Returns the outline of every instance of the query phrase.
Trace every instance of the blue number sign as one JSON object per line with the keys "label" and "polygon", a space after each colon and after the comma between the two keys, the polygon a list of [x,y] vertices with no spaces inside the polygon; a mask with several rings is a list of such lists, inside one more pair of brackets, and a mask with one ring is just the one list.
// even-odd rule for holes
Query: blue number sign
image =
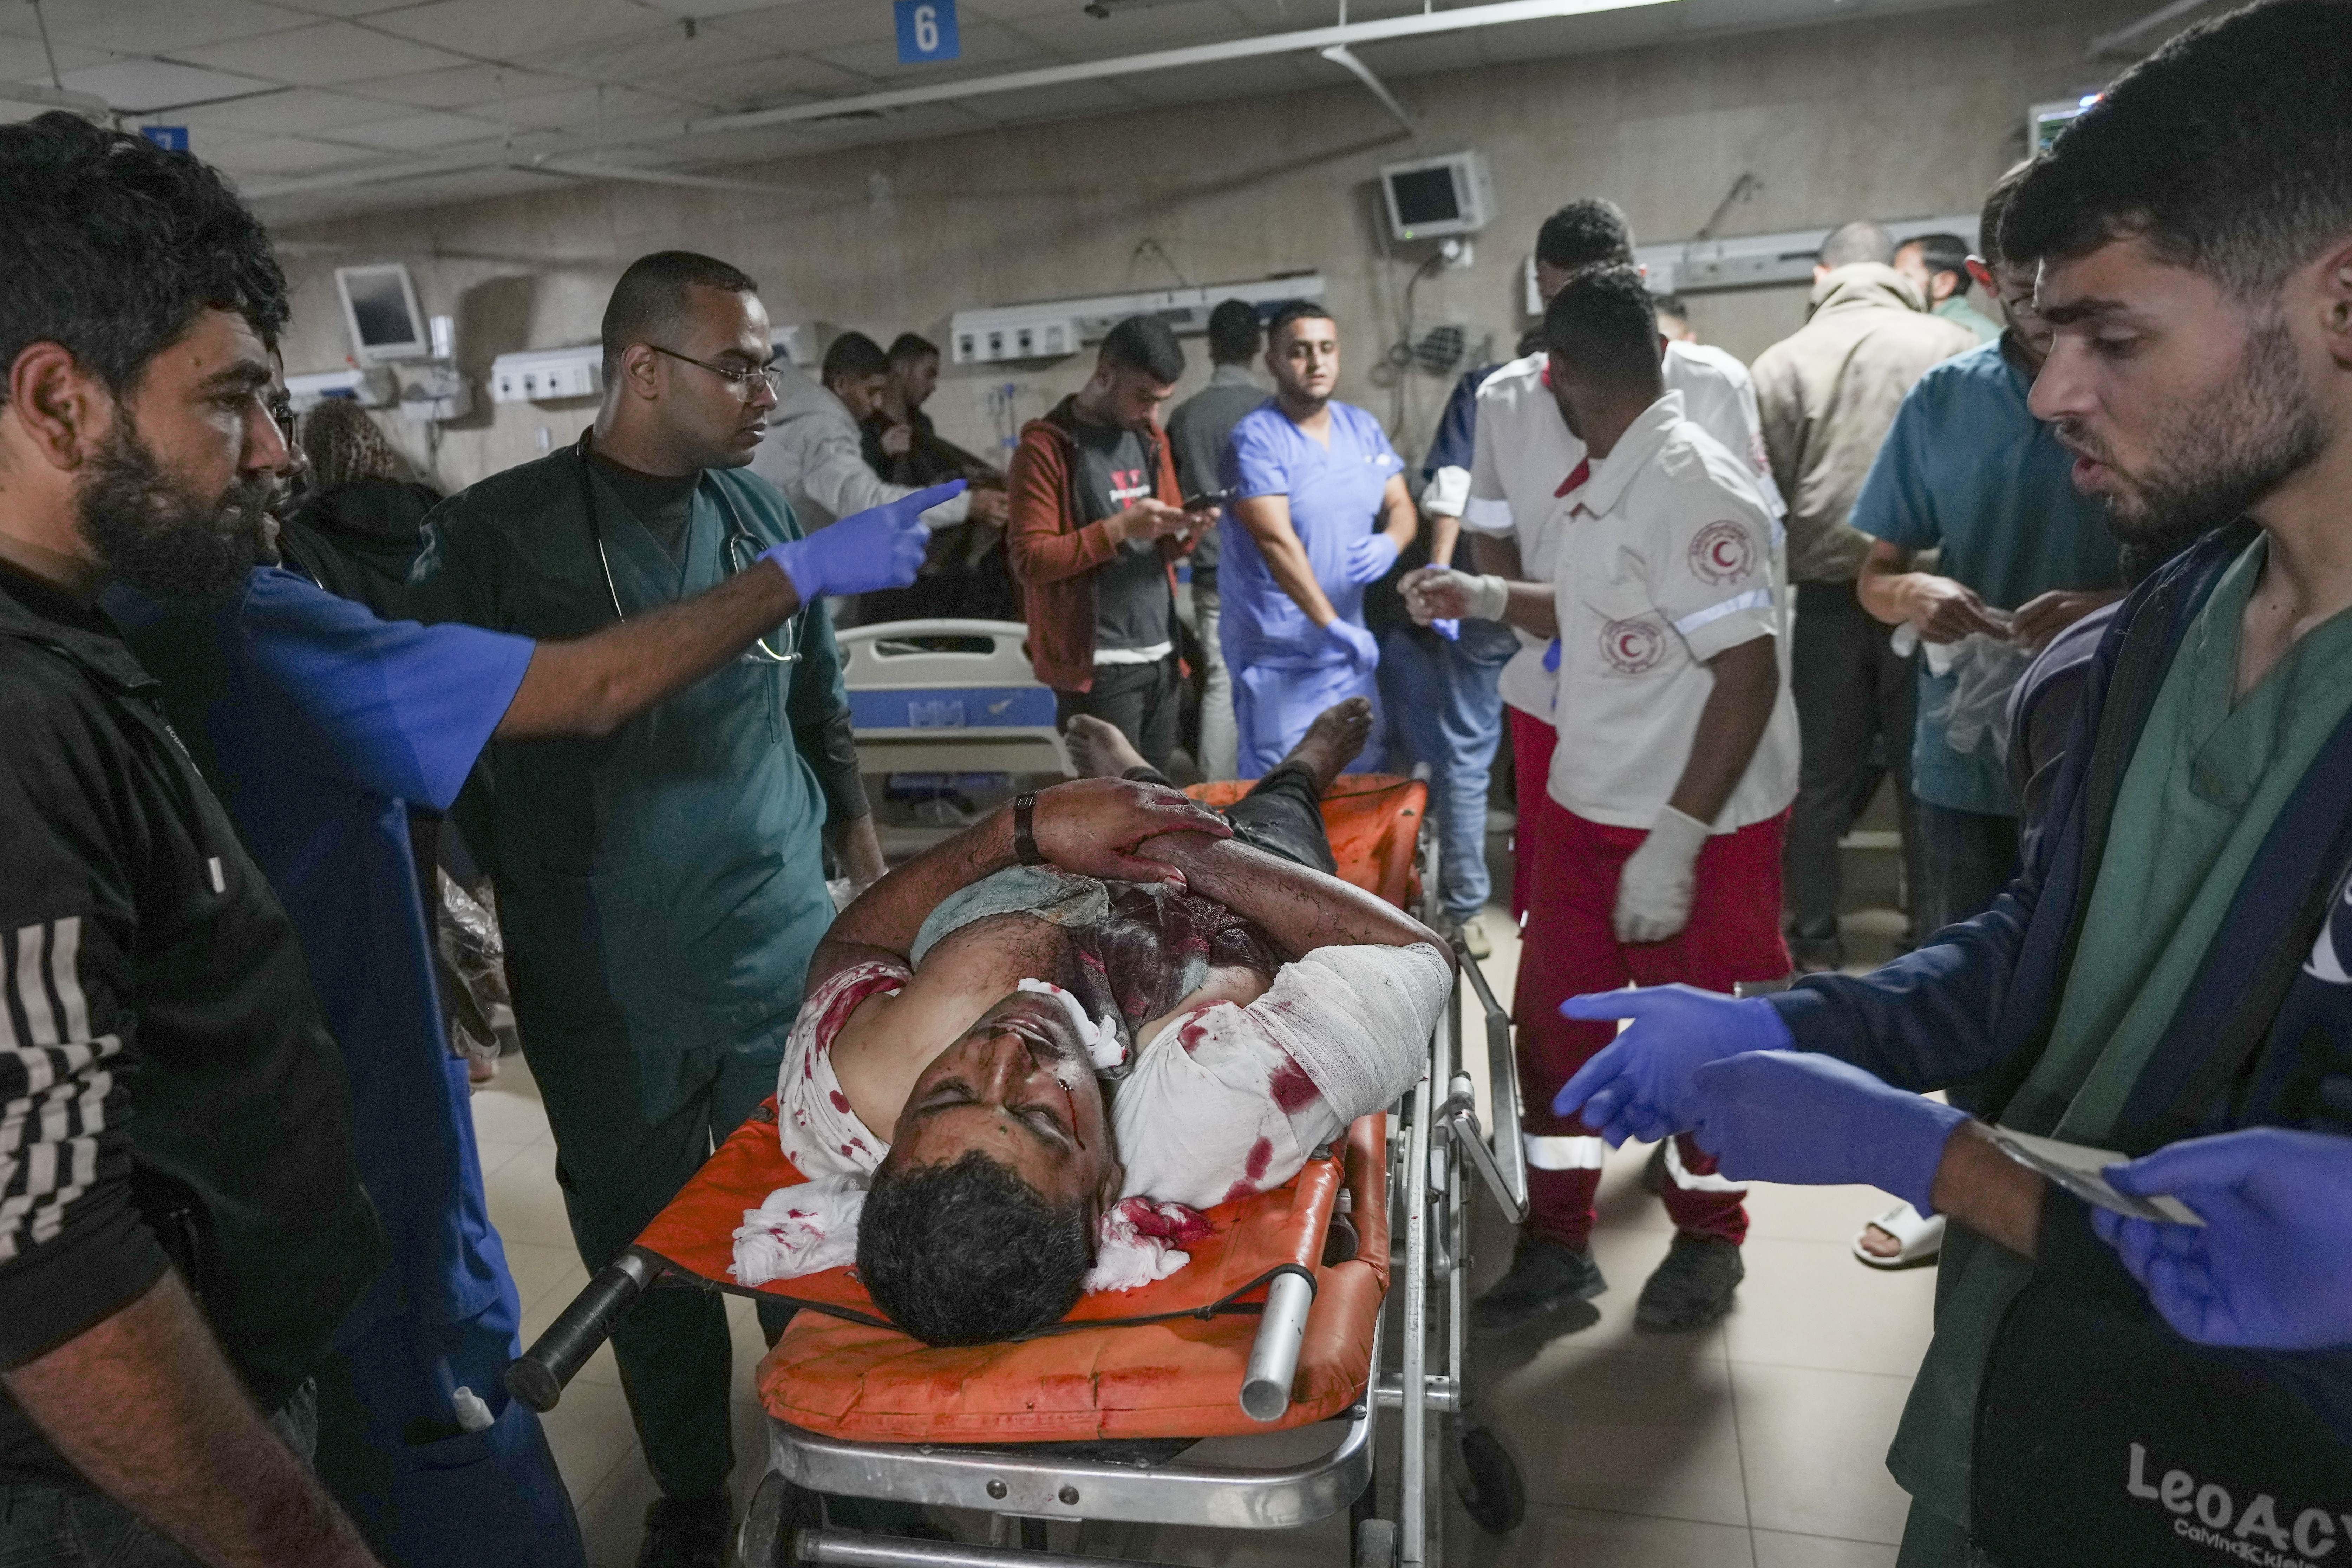
{"label": "blue number sign", "polygon": [[955,0],[894,0],[898,58],[900,63],[926,63],[958,59],[960,51]]}
{"label": "blue number sign", "polygon": [[152,142],[168,151],[184,153],[189,151],[188,131],[185,127],[174,126],[149,125],[139,127],[140,134]]}

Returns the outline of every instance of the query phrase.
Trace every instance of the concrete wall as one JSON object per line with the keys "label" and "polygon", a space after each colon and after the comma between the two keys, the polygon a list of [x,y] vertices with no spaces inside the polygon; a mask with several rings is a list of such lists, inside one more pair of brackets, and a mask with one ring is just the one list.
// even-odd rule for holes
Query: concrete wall
{"label": "concrete wall", "polygon": [[[1596,192],[1621,201],[1643,240],[1689,237],[1745,171],[1764,182],[1721,226],[1734,235],[1975,208],[1990,181],[2021,152],[2026,105],[2075,90],[2099,73],[2082,60],[2083,39],[2137,6],[2019,2],[1406,79],[1400,88],[1423,121],[1412,141],[1356,87],[840,152],[730,171],[812,192],[807,199],[615,184],[387,214],[282,231],[297,305],[287,360],[295,372],[340,367],[346,352],[331,267],[393,258],[409,262],[427,311],[458,316],[461,359],[479,377],[495,353],[593,340],[610,282],[632,257],[670,246],[710,251],[752,272],[775,319],[815,324],[820,342],[852,326],[883,340],[912,328],[944,344],[952,309],[1159,286],[1172,280],[1150,239],[1196,284],[1319,268],[1343,333],[1342,396],[1372,408],[1414,462],[1452,380],[1381,364],[1402,332],[1404,285],[1427,247],[1385,250],[1373,214],[1376,167],[1418,153],[1475,144],[1489,155],[1501,216],[1476,242],[1475,266],[1430,277],[1413,292],[1414,330],[1456,320],[1501,357],[1522,329],[1519,271],[1539,219],[1564,198]],[[570,439],[593,415],[593,404],[488,406],[428,438],[394,420],[386,426],[448,487],[459,487]],[[948,369],[932,408],[945,436],[982,452],[1083,381],[1091,355],[1047,364]],[[1700,335],[1748,359],[1802,321],[1803,290],[1775,289],[1692,297]],[[1206,373],[1201,340],[1188,339],[1188,388]]]}

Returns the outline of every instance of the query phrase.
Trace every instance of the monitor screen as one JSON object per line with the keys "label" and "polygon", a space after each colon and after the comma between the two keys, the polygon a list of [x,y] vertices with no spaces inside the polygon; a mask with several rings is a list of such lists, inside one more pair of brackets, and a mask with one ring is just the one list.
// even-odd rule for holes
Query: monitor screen
{"label": "monitor screen", "polygon": [[423,353],[426,341],[426,327],[415,311],[414,294],[404,267],[395,264],[338,269],[338,280],[343,292],[356,347],[362,358],[373,353]]}
{"label": "monitor screen", "polygon": [[1391,175],[1391,196],[1399,226],[1408,230],[1430,225],[1453,222],[1463,216],[1454,168],[1448,163],[1436,166],[1400,172]]}

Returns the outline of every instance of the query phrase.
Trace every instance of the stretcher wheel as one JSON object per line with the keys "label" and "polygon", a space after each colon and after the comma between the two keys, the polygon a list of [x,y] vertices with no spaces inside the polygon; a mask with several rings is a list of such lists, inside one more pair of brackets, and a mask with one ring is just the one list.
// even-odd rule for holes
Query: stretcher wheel
{"label": "stretcher wheel", "polygon": [[1524,1519],[1526,1503],[1523,1485],[1515,1461],[1489,1429],[1480,1426],[1463,1431],[1458,1441],[1464,1474],[1455,1489],[1471,1519],[1486,1532],[1498,1536],[1516,1529]]}
{"label": "stretcher wheel", "polygon": [[1352,1560],[1353,1568],[1393,1568],[1396,1558],[1397,1526],[1391,1521],[1368,1519],[1357,1522]]}

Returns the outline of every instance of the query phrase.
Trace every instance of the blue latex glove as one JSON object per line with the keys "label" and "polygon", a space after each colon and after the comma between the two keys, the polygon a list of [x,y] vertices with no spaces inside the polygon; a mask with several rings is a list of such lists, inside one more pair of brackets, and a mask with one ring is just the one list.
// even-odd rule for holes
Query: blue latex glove
{"label": "blue latex glove", "polygon": [[1379,657],[1377,641],[1369,630],[1340,618],[1336,618],[1324,628],[1331,641],[1346,652],[1351,663],[1359,671],[1368,671],[1377,667]]}
{"label": "blue latex glove", "polygon": [[1582,1021],[1634,1020],[1615,1040],[1587,1061],[1553,1100],[1554,1114],[1564,1116],[1582,1110],[1584,1122],[1615,1147],[1630,1136],[1649,1142],[1691,1128],[1696,1110],[1690,1077],[1704,1064],[1743,1052],[1793,1049],[1793,1040],[1774,1007],[1759,998],[1738,999],[1680,984],[1638,990],[1621,990],[1571,997],[1559,1007],[1561,1016]]}
{"label": "blue latex glove", "polygon": [[1458,641],[1460,634],[1460,620],[1456,618],[1442,618],[1432,620],[1429,627],[1449,641]]}
{"label": "blue latex glove", "polygon": [[1363,584],[1374,582],[1385,575],[1399,555],[1399,547],[1383,533],[1374,532],[1355,541],[1348,548],[1345,568],[1347,579],[1351,584]]}
{"label": "blue latex glove", "polygon": [[773,561],[790,579],[804,606],[827,595],[851,595],[911,584],[925,558],[929,536],[919,514],[954,497],[966,488],[966,480],[957,479],[838,520],[807,537],[776,545],[762,553],[760,559]]}
{"label": "blue latex glove", "polygon": [[2208,1222],[2202,1226],[2160,1224],[2094,1208],[2090,1217],[2095,1233],[2116,1249],[2167,1323],[2192,1342],[2214,1346],[2302,1351],[2352,1343],[2352,1138],[2277,1128],[2257,1128],[2179,1142],[2137,1160],[2107,1167],[2103,1174],[2118,1190],[2137,1196],[2172,1195]]}
{"label": "blue latex glove", "polygon": [[1543,658],[1543,668],[1549,673],[1557,673],[1561,657],[1561,643],[1559,638],[1554,637],[1547,646]]}
{"label": "blue latex glove", "polygon": [[1722,1174],[1733,1181],[1761,1180],[1808,1185],[1868,1184],[1908,1201],[1923,1215],[1932,1214],[1930,1193],[1947,1140],[1969,1117],[1959,1110],[1893,1087],[1856,1067],[1819,1054],[1781,1050],[1747,1053],[1700,1066],[1691,1077],[1698,1110],[1692,1134],[1700,1148],[1718,1160]]}

